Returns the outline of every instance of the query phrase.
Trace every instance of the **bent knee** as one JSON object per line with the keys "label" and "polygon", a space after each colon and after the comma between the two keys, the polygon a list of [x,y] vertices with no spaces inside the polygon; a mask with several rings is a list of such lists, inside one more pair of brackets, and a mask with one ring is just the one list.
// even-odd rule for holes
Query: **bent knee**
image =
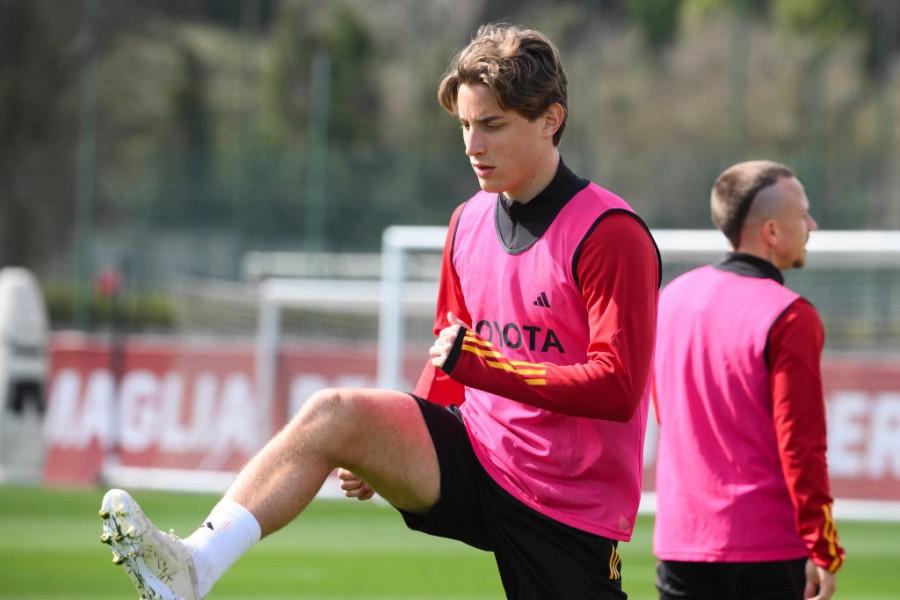
{"label": "bent knee", "polygon": [[346,461],[352,458],[352,449],[364,447],[364,440],[368,439],[373,423],[377,421],[379,398],[370,390],[347,388],[325,388],[311,395],[288,425],[286,434],[292,439],[301,439],[314,442],[319,451],[337,461]]}
{"label": "bent knee", "polygon": [[320,418],[337,413],[344,408],[344,400],[347,395],[346,391],[342,388],[324,388],[317,391],[307,398],[298,411],[293,420],[307,420],[313,418]]}
{"label": "bent knee", "polygon": [[363,391],[351,388],[325,388],[316,392],[309,397],[292,421],[308,426],[312,424],[327,425],[336,435],[342,429],[354,429],[364,424],[366,420],[366,405],[370,400]]}

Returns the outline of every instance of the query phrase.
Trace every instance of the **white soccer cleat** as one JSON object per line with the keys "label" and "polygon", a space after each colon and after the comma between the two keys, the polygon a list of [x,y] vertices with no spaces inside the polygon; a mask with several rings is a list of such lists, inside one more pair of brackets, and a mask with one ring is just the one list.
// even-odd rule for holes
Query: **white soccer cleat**
{"label": "white soccer cleat", "polygon": [[105,493],[99,513],[103,523],[103,531],[100,540],[111,547],[114,563],[123,566],[140,594],[141,600],[201,600],[198,592],[194,564],[190,551],[180,539],[171,532],[165,534],[154,527],[133,498],[123,490],[113,489]]}

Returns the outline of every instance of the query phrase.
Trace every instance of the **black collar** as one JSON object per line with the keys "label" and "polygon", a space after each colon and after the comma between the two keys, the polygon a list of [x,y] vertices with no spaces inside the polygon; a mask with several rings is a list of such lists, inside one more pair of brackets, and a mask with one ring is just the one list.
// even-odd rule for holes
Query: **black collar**
{"label": "black collar", "polygon": [[772,279],[782,285],[784,284],[784,277],[780,270],[770,262],[755,256],[749,254],[737,252],[729,252],[723,259],[712,266],[718,270],[748,277]]}
{"label": "black collar", "polygon": [[560,160],[556,174],[547,187],[528,202],[523,203],[506,198],[503,194],[499,194],[495,218],[498,234],[502,243],[510,252],[520,252],[530,247],[547,229],[555,217],[570,199],[589,184],[588,180],[578,177]]}

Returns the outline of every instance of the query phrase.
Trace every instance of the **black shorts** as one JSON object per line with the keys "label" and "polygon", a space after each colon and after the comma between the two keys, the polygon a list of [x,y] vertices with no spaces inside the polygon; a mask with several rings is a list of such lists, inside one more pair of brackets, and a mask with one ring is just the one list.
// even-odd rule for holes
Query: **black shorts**
{"label": "black shorts", "polygon": [[806,558],[767,562],[713,563],[670,561],[659,561],[657,568],[657,585],[660,600],[720,600],[724,598],[736,600],[802,600],[804,596]]}
{"label": "black shorts", "polygon": [[435,447],[440,469],[440,499],[424,517],[400,510],[409,528],[437,536],[459,540],[474,547],[494,553],[507,598],[519,600],[549,600],[626,599],[621,583],[621,560],[617,552],[618,542],[568,526],[543,515],[515,499],[493,481],[480,464],[473,450],[457,406],[447,408],[416,397]]}

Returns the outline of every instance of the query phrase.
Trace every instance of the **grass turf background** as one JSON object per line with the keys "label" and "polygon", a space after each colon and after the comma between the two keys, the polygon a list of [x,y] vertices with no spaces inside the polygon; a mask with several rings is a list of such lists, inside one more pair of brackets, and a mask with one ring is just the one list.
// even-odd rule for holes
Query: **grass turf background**
{"label": "grass turf background", "polygon": [[[460,544],[408,531],[396,511],[380,503],[322,499],[313,503],[301,518],[255,547],[226,574],[211,594],[210,599],[274,600],[279,599],[328,600],[359,599],[424,600],[435,599],[480,600],[504,598],[491,555]],[[137,596],[126,574],[112,564],[108,547],[99,542],[100,522],[97,514],[103,490],[67,490],[0,486],[0,600],[125,599]],[[900,571],[900,522],[838,521],[839,534],[848,552],[848,561],[838,577],[838,599],[884,600],[900,598],[895,579]],[[187,536],[204,518],[218,496],[202,494],[139,492],[134,494],[156,525]],[[654,561],[651,552],[652,516],[641,516],[631,543],[620,545],[625,586],[631,600],[655,600]]]}

